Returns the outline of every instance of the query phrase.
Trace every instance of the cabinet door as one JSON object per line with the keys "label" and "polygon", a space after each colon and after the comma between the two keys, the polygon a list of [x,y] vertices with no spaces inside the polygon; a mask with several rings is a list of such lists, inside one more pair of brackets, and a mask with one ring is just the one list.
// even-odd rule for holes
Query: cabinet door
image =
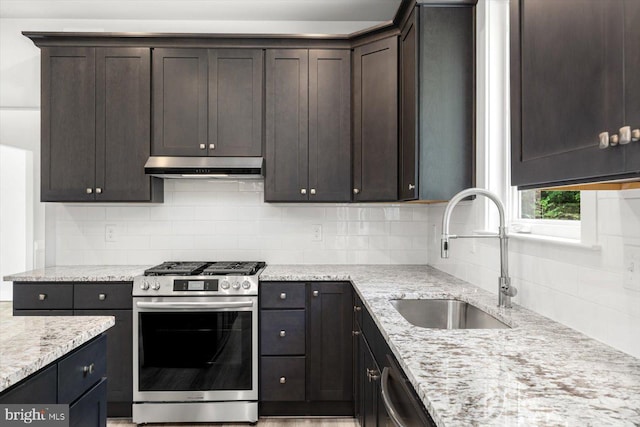
{"label": "cabinet door", "polygon": [[96,53],[96,162],[96,201],[143,201],[152,199],[151,185],[153,179],[144,174],[144,165],[150,155],[150,104],[151,100],[150,91],[151,78],[150,63],[150,50],[146,48],[97,48]]}
{"label": "cabinet door", "polygon": [[351,401],[353,397],[353,381],[352,362],[353,358],[352,339],[352,302],[351,285],[347,283],[328,283],[316,282],[309,285],[310,296],[309,315],[309,366],[310,400],[315,401],[327,400],[332,401]]}
{"label": "cabinet door", "polygon": [[84,427],[89,426],[102,427],[106,427],[107,423],[107,404],[106,400],[107,378],[103,379],[95,386],[69,407],[69,427]]}
{"label": "cabinet door", "polygon": [[153,155],[178,156],[201,156],[207,154],[207,62],[208,58],[206,49],[172,49],[158,48],[153,50],[153,140],[152,151]]}
{"label": "cabinet door", "polygon": [[79,47],[44,47],[41,51],[41,151],[41,201],[94,201],[95,169],[95,83],[95,49]]}
{"label": "cabinet door", "polygon": [[310,50],[309,56],[309,201],[336,202],[351,201],[351,119],[350,50]]}
{"label": "cabinet door", "polygon": [[218,49],[209,51],[209,64],[208,68],[209,78],[209,111],[208,154],[215,156],[262,156],[262,116],[263,94],[263,51],[255,49]]}
{"label": "cabinet door", "polygon": [[107,387],[107,408],[109,417],[116,417],[131,416],[132,392],[133,383],[132,376],[132,310],[74,310],[74,316],[115,316],[115,326],[105,332],[107,339],[107,376],[108,380]]}
{"label": "cabinet door", "polygon": [[[633,129],[640,129],[640,23],[640,1],[636,0],[626,0],[624,5],[625,9],[625,116],[624,125],[629,126]],[[636,141],[624,146],[626,159],[625,168],[625,172],[640,172],[640,141]]]}
{"label": "cabinet door", "polygon": [[397,200],[398,172],[398,137],[397,133],[398,111],[398,78],[397,65],[398,37],[389,37],[354,49],[354,154],[353,169],[354,201],[390,201]]}
{"label": "cabinet door", "polygon": [[417,123],[416,119],[418,112],[418,83],[417,79],[418,63],[418,28],[416,20],[416,9],[414,9],[404,27],[400,39],[400,128],[399,151],[399,200],[416,200],[418,195],[418,183],[417,170],[418,152]]}
{"label": "cabinet door", "polygon": [[598,135],[602,132],[616,133],[623,122],[623,25],[623,0],[598,1],[584,0],[512,0],[511,8],[512,144],[512,185],[529,186],[580,179],[585,180],[622,173],[624,159],[620,147],[598,148]]}
{"label": "cabinet door", "polygon": [[286,50],[268,50],[266,62],[266,156],[265,201],[303,201],[308,200],[308,50],[288,49]]}
{"label": "cabinet door", "polygon": [[363,334],[360,334],[359,347],[358,367],[360,371],[360,403],[359,401],[360,412],[359,419],[361,427],[377,427],[377,419],[378,417],[377,410],[379,390],[379,372],[372,353],[369,348]]}

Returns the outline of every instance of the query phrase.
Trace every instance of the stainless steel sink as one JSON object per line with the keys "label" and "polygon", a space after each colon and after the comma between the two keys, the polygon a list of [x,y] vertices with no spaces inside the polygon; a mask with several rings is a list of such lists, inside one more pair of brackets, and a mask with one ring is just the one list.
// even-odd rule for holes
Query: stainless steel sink
{"label": "stainless steel sink", "polygon": [[389,301],[403,317],[413,325],[425,328],[444,329],[497,329],[510,328],[510,326],[504,323],[477,307],[466,302],[453,299],[399,299]]}

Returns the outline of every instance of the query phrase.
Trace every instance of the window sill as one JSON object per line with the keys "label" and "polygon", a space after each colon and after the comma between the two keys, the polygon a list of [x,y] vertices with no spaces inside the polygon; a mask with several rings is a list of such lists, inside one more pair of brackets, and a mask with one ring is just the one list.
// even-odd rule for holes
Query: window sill
{"label": "window sill", "polygon": [[595,244],[588,244],[576,239],[572,239],[541,235],[540,234],[510,233],[508,238],[518,240],[553,244],[557,245],[583,249],[593,251],[600,251],[602,246]]}

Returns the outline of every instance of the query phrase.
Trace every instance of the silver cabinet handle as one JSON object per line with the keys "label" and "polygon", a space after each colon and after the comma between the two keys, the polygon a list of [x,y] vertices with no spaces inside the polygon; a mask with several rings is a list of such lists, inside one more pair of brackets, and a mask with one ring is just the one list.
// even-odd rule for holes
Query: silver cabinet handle
{"label": "silver cabinet handle", "polygon": [[408,184],[408,188],[409,190],[413,190],[415,189],[415,185],[413,184]]}
{"label": "silver cabinet handle", "polygon": [[280,384],[285,384],[286,382],[286,377],[282,376],[284,377],[280,377],[280,381],[279,379]]}
{"label": "silver cabinet handle", "polygon": [[38,299],[41,301],[43,301],[47,298],[47,294],[42,293],[38,295]]}
{"label": "silver cabinet handle", "polygon": [[284,337],[286,336],[286,332],[285,330],[281,330],[279,334],[280,337]]}
{"label": "silver cabinet handle", "polygon": [[605,149],[609,147],[609,133],[607,132],[603,132],[599,134],[599,148],[601,149]]}
{"label": "silver cabinet handle", "polygon": [[354,331],[356,330],[352,331],[352,336],[359,336],[361,333],[361,331]]}
{"label": "silver cabinet handle", "polygon": [[280,295],[280,299],[283,300],[285,300],[287,296],[286,293],[282,292]]}
{"label": "silver cabinet handle", "polygon": [[86,376],[94,373],[95,367],[94,363],[91,363],[91,364],[87,366],[83,366],[83,372],[84,376]]}
{"label": "silver cabinet handle", "polygon": [[310,194],[313,195],[317,194],[316,193],[316,190],[313,188],[310,189]]}
{"label": "silver cabinet handle", "polygon": [[210,145],[209,143],[209,149],[213,150],[214,148],[215,150],[215,144],[211,143]]}
{"label": "silver cabinet handle", "polygon": [[202,150],[206,149],[206,145],[204,144],[199,144],[199,148]]}
{"label": "silver cabinet handle", "polygon": [[307,194],[307,190],[304,188],[300,190],[300,193],[303,195]]}
{"label": "silver cabinet handle", "polygon": [[319,295],[319,291],[315,290],[312,293],[313,297],[318,297]]}
{"label": "silver cabinet handle", "polygon": [[100,194],[102,193],[102,189],[98,187],[96,189],[96,194]]}
{"label": "silver cabinet handle", "polygon": [[354,188],[353,191],[354,194],[358,194],[360,193],[360,189],[356,188]]}
{"label": "silver cabinet handle", "polygon": [[631,140],[635,142],[640,141],[640,128],[638,129],[633,129],[631,132]]}
{"label": "silver cabinet handle", "polygon": [[366,371],[369,382],[378,381],[376,380],[380,379],[380,372],[375,369],[368,369],[367,367]]}
{"label": "silver cabinet handle", "polygon": [[619,144],[623,145],[627,144],[631,142],[631,127],[629,126],[625,126],[619,129],[620,139]]}
{"label": "silver cabinet handle", "polygon": [[620,141],[620,139],[618,135],[616,134],[614,134],[610,136],[609,139],[610,146],[617,146]]}
{"label": "silver cabinet handle", "polygon": [[87,194],[91,194],[93,193],[93,189],[91,188],[86,188],[86,190],[85,190]]}
{"label": "silver cabinet handle", "polygon": [[101,293],[101,294],[98,295],[98,299],[101,301],[104,301],[106,298],[106,294]]}

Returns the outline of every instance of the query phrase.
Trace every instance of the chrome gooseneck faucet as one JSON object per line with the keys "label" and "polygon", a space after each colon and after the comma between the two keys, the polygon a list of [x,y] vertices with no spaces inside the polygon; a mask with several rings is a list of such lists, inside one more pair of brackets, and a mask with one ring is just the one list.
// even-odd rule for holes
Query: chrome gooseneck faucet
{"label": "chrome gooseneck faucet", "polygon": [[[460,238],[500,238],[500,264],[501,274],[499,278],[499,287],[498,296],[499,298],[498,307],[511,308],[511,298],[517,294],[517,289],[510,284],[511,280],[508,274],[508,237],[505,225],[505,210],[503,205],[499,198],[494,194],[486,190],[478,188],[470,188],[462,191],[453,196],[447,205],[443,217],[441,243],[441,258],[449,258],[449,240]],[[455,206],[464,198],[475,195],[482,195],[493,201],[498,208],[500,221],[498,234],[460,235],[449,234],[449,227],[451,214]]]}

